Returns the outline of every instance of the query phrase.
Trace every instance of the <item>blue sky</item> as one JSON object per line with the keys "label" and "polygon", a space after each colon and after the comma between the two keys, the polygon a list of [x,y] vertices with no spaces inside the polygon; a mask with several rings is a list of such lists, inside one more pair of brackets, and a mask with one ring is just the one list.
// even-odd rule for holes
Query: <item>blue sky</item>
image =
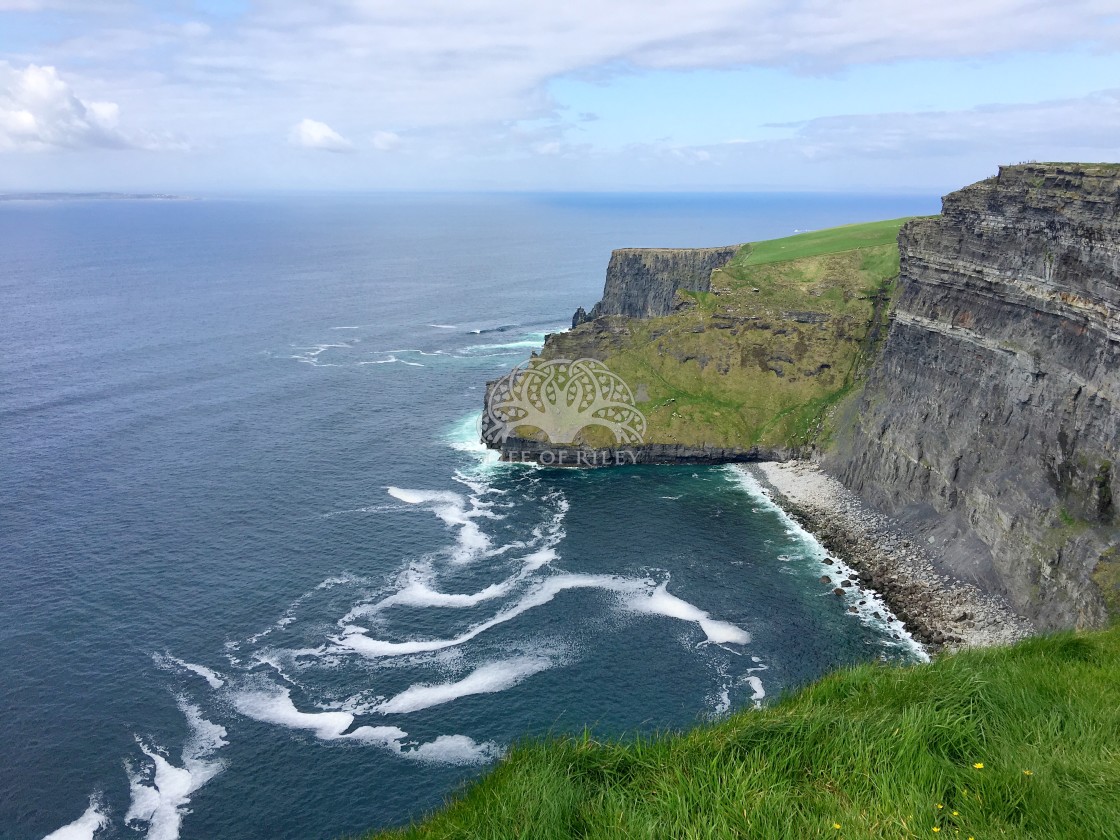
{"label": "blue sky", "polygon": [[525,0],[325,0],[303,4],[278,0],[99,0],[0,0],[0,190],[89,189],[231,191],[264,189],[797,190],[945,191],[993,173],[998,164],[1030,159],[1116,160],[1120,158],[1120,0],[946,0],[925,8],[892,0],[704,0],[656,5],[645,0],[570,0],[563,4]]}

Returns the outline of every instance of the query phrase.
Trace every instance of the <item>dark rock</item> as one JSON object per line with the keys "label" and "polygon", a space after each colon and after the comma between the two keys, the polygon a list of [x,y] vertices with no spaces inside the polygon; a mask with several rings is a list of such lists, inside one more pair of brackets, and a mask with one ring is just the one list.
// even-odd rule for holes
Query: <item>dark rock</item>
{"label": "dark rock", "polygon": [[900,232],[901,290],[885,342],[864,389],[839,426],[834,450],[826,456],[823,466],[884,513],[919,517],[946,570],[1003,596],[1041,629],[1102,625],[1108,621],[1104,600],[1091,575],[1100,557],[1120,540],[1120,524],[1111,503],[1117,481],[1110,465],[1120,462],[1120,167],[1071,164],[1028,164],[1001,168],[999,175],[944,197],[941,216],[910,221]]}
{"label": "dark rock", "polygon": [[645,318],[667,315],[673,310],[679,290],[707,292],[711,289],[711,273],[726,264],[738,250],[740,245],[715,248],[685,249],[620,249],[613,251],[608,265],[603,297],[588,313],[578,309],[573,318],[573,327],[609,315]]}

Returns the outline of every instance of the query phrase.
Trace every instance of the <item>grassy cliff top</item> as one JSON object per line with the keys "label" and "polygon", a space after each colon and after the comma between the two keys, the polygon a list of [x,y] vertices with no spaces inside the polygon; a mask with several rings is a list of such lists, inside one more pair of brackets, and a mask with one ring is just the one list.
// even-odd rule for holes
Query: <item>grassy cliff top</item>
{"label": "grassy cliff top", "polygon": [[[906,218],[822,230],[743,246],[729,264],[712,273],[711,292],[681,292],[678,309],[665,317],[645,319],[602,318],[551,338],[542,354],[546,358],[598,358],[629,384],[648,423],[644,442],[730,448],[805,446],[820,437],[822,415],[850,390],[884,321],[900,266],[896,237]],[[590,435],[584,441],[592,445],[609,445],[611,441]]]}
{"label": "grassy cliff top", "polygon": [[1107,632],[1034,638],[1010,648],[965,652],[908,668],[869,664],[838,672],[762,711],[746,711],[686,733],[612,743],[583,736],[523,744],[443,810],[408,830],[379,835],[386,838],[652,838],[960,838],[1116,838],[1120,816],[1120,626]]}
{"label": "grassy cliff top", "polygon": [[900,229],[911,217],[849,225],[797,234],[793,236],[747,244],[739,252],[732,261],[730,267],[733,271],[737,267],[782,262],[803,258],[895,243]]}

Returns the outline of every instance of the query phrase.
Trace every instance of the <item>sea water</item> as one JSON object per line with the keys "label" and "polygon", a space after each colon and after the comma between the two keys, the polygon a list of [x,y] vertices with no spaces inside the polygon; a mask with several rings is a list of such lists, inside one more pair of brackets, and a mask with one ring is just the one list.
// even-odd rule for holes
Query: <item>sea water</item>
{"label": "sea water", "polygon": [[764,703],[840,664],[875,659],[910,661],[917,649],[899,629],[821,583],[825,551],[772,504],[748,475],[733,467],[634,467],[568,471],[502,464],[478,444],[477,420],[486,383],[523,360],[578,307],[597,301],[611,248],[715,246],[831,225],[936,211],[931,198],[799,195],[463,196],[372,195],[0,203],[0,365],[0,739],[0,838],[330,838],[419,818],[524,737],[592,730],[607,738],[678,729]]}

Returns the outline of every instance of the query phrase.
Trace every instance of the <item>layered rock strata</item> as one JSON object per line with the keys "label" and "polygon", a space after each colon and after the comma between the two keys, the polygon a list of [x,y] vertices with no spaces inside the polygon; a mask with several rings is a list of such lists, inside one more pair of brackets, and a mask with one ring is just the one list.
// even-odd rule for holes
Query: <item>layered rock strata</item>
{"label": "layered rock strata", "polygon": [[824,466],[874,506],[905,521],[938,548],[950,572],[1001,594],[1041,628],[1099,625],[1105,621],[1105,592],[1097,584],[1114,559],[1118,537],[1116,464],[1120,459],[1120,168],[1049,164],[1002,167],[999,175],[945,197],[941,216],[909,222],[900,234],[902,289],[880,357],[871,370],[861,397],[838,422],[837,445],[824,456]]}

